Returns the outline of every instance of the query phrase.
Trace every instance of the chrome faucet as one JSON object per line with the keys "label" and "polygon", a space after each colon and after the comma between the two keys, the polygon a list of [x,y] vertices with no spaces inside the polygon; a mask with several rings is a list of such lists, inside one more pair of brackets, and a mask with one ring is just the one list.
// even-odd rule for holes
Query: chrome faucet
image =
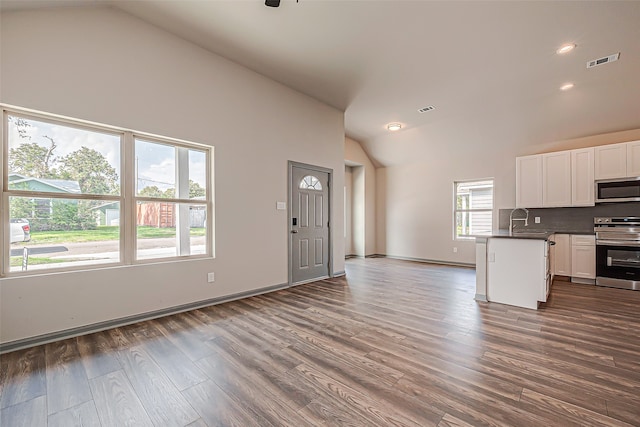
{"label": "chrome faucet", "polygon": [[[509,232],[510,236],[513,233],[514,221],[524,221],[524,227],[528,226],[528,219],[529,213],[528,209],[524,208],[516,208],[511,211],[509,221]],[[526,217],[524,218],[513,218],[513,216],[516,211],[522,211],[526,213]]]}

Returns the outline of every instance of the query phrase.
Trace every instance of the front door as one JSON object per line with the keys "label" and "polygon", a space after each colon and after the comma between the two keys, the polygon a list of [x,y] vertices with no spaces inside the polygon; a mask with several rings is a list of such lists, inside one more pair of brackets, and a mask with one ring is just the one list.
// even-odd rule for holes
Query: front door
{"label": "front door", "polygon": [[330,170],[313,166],[290,163],[290,197],[289,201],[290,211],[289,223],[291,284],[297,284],[329,277],[330,242],[329,235],[330,220],[329,216],[330,184]]}

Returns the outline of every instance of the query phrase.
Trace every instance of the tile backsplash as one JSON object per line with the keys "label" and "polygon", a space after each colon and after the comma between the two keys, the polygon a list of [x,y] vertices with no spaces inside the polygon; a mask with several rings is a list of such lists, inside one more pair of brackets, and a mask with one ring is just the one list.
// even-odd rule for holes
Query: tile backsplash
{"label": "tile backsplash", "polygon": [[[570,233],[593,233],[593,221],[594,217],[619,216],[640,216],[640,202],[628,202],[624,203],[611,203],[601,204],[591,207],[544,208],[533,208],[529,209],[529,220],[526,230],[533,231],[543,230]],[[509,229],[509,217],[512,209],[499,209],[499,229]],[[525,229],[524,225],[522,221],[517,221],[514,229]],[[516,218],[523,218],[525,213],[518,211],[515,215]],[[535,217],[540,217],[540,224],[535,223]]]}

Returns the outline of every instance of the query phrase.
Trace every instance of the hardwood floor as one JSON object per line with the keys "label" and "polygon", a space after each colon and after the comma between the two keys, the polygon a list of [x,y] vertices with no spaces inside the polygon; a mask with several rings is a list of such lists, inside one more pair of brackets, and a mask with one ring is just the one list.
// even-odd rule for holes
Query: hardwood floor
{"label": "hardwood floor", "polygon": [[556,282],[547,306],[537,311],[474,301],[475,271],[470,269],[379,259],[348,259],[347,278],[326,280],[285,290],[2,355],[0,359],[0,425],[5,426],[337,426],[464,426],[495,425],[518,426],[640,426],[640,292]]}

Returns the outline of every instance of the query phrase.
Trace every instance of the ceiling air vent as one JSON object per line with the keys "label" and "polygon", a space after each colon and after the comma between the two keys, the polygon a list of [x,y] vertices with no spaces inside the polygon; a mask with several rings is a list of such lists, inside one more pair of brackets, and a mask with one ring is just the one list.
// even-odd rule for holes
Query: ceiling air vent
{"label": "ceiling air vent", "polygon": [[420,113],[424,113],[428,111],[434,110],[436,108],[433,106],[427,106],[422,108],[421,108],[417,111]]}
{"label": "ceiling air vent", "polygon": [[612,62],[617,61],[619,58],[620,53],[616,53],[608,56],[593,60],[587,62],[587,69]]}

